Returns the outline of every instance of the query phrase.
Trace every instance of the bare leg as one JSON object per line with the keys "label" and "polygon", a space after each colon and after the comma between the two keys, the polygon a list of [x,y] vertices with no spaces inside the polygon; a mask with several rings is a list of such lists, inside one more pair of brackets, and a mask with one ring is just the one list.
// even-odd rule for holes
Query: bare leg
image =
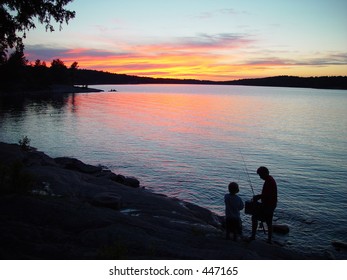
{"label": "bare leg", "polygon": [[268,229],[268,243],[272,244],[272,240],[273,226],[272,228],[273,220],[273,209],[272,212],[270,212],[266,220],[266,222]]}
{"label": "bare leg", "polygon": [[268,243],[270,243],[271,245],[272,241],[272,234],[273,230],[272,225],[272,219],[270,219],[267,221],[266,222],[268,229]]}
{"label": "bare leg", "polygon": [[230,232],[231,234],[230,229],[230,221],[227,217],[226,220],[226,226],[225,224],[226,228],[226,232],[225,239],[228,240],[230,239]]}
{"label": "bare leg", "polygon": [[258,221],[255,216],[252,216],[252,231],[251,240],[255,240],[256,232],[258,225]]}

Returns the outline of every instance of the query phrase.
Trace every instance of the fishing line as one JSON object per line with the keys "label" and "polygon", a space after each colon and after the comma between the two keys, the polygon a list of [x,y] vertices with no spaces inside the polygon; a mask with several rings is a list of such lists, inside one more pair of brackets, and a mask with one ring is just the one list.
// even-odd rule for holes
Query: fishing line
{"label": "fishing line", "polygon": [[253,195],[254,196],[255,196],[255,192],[254,191],[251,180],[247,167],[246,163],[244,159],[244,157],[241,151],[241,149],[239,149],[240,154],[242,158],[244,166],[244,170],[247,175],[248,181],[250,185]]}

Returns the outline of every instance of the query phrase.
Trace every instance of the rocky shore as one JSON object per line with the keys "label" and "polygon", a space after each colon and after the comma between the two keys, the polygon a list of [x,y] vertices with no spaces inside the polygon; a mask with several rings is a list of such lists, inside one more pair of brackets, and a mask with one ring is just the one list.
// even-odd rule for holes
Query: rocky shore
{"label": "rocky shore", "polygon": [[165,196],[156,194],[142,188],[138,180],[113,173],[99,166],[92,166],[71,158],[52,158],[25,145],[0,143],[0,259],[216,259],[311,259],[322,258],[319,256],[303,255],[280,246],[267,244],[264,240],[257,240],[249,243],[241,241],[236,242],[224,239],[224,234],[221,224],[221,219],[210,211],[196,205]]}

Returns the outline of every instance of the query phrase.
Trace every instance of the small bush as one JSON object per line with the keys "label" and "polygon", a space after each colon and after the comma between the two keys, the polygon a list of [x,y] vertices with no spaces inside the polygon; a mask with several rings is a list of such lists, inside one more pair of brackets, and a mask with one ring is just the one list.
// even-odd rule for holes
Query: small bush
{"label": "small bush", "polygon": [[30,151],[31,149],[30,144],[31,140],[26,136],[22,136],[24,137],[18,141],[18,143],[20,147],[23,151]]}

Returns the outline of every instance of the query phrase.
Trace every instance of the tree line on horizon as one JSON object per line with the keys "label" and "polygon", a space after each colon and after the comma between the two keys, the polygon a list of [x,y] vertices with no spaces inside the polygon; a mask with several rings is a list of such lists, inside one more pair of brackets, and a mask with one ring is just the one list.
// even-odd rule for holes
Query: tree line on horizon
{"label": "tree line on horizon", "polygon": [[333,89],[347,89],[347,76],[327,76],[307,77],[291,76],[285,75],[281,75],[283,76],[278,76],[262,78],[246,79],[237,80],[223,83],[225,84],[234,85],[261,86],[278,87],[287,87],[310,88]]}
{"label": "tree line on horizon", "polygon": [[126,75],[94,70],[80,69],[77,61],[73,62],[70,66],[66,66],[64,62],[60,59],[53,59],[49,67],[46,62],[38,59],[29,64],[22,51],[15,51],[6,59],[0,62],[0,74],[1,80],[0,87],[0,91],[9,92],[47,90],[50,86],[58,84],[61,85],[78,85],[113,84],[199,84],[222,85],[237,85],[260,86],[291,87],[338,89],[347,89],[347,76],[304,77],[290,76],[279,76],[263,78],[245,79],[219,82],[206,80],[187,79],[156,78]]}

